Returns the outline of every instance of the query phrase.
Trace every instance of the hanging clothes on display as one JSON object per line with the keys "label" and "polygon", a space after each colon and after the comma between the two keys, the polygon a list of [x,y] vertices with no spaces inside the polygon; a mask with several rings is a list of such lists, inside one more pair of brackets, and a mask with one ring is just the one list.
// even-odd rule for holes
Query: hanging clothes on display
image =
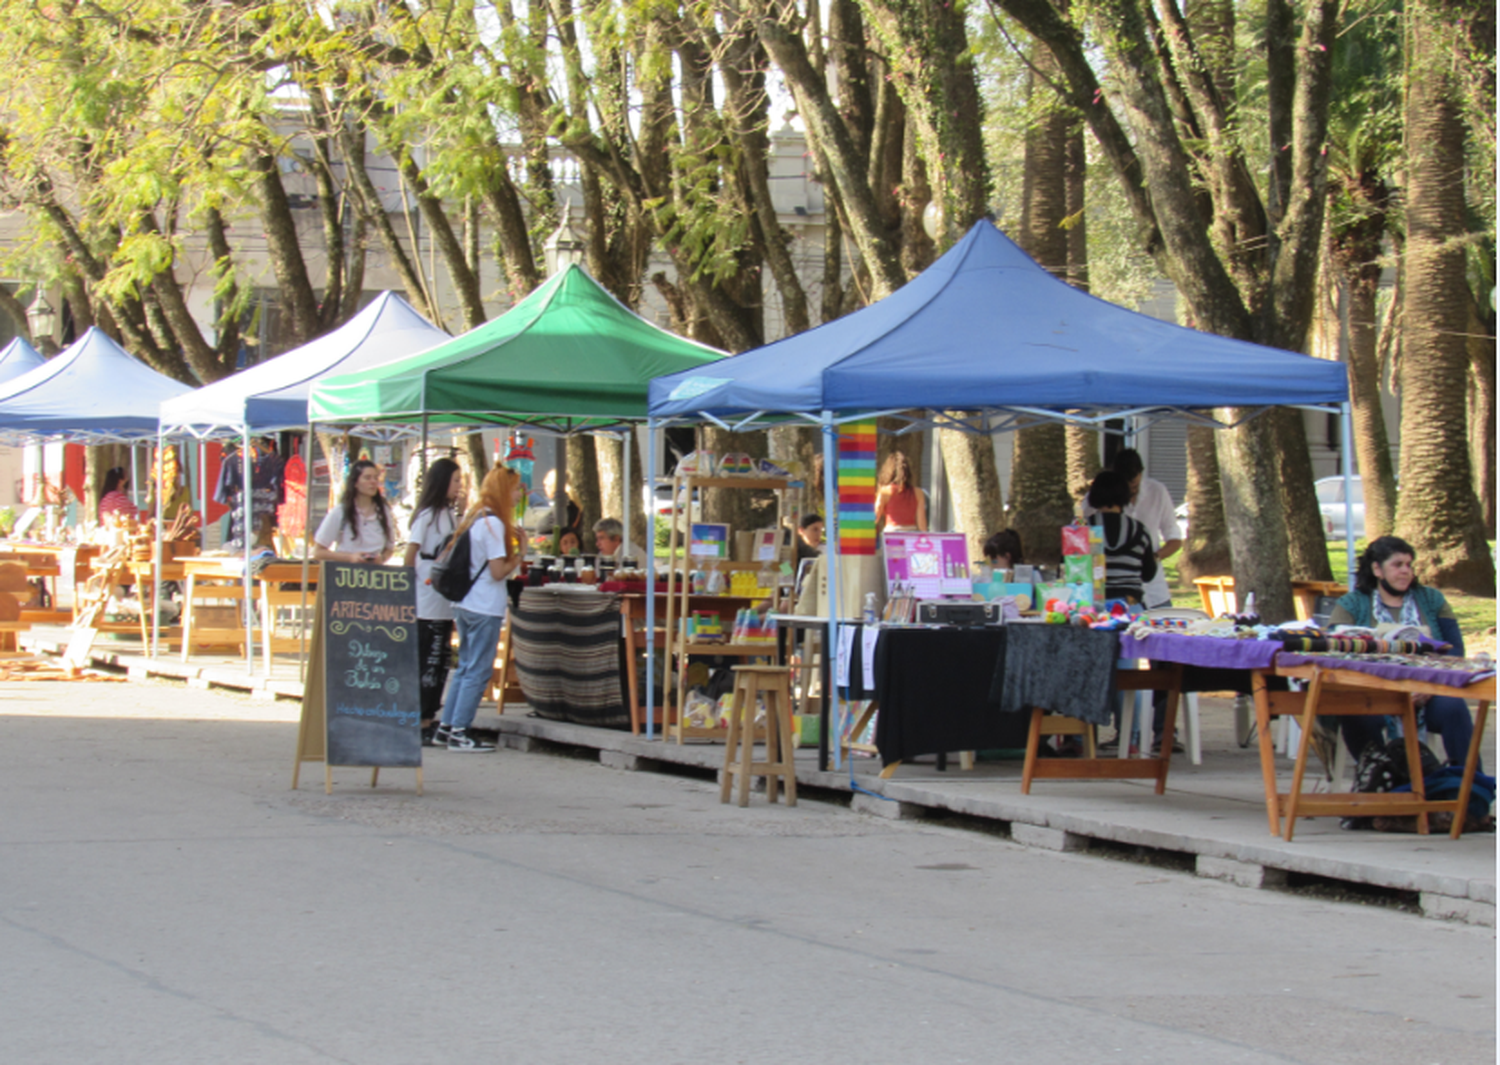
{"label": "hanging clothes on display", "polygon": [[[284,476],[284,462],[273,446],[258,440],[252,442],[252,494],[251,501],[253,525],[260,530],[268,516],[274,525],[278,507],[285,501]],[[224,546],[231,549],[243,547],[245,542],[243,525],[244,511],[240,496],[243,480],[243,460],[236,450],[232,456],[227,448],[213,496],[214,500],[229,507],[230,535]]]}
{"label": "hanging clothes on display", "polygon": [[285,502],[278,508],[277,526],[287,537],[301,537],[307,518],[307,499],[308,481],[306,468],[300,454],[293,454],[285,464],[283,478]]}

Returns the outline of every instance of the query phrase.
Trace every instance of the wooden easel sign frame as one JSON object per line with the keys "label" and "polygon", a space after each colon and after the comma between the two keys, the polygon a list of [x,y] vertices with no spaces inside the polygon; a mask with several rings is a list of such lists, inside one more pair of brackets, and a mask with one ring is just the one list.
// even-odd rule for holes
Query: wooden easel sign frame
{"label": "wooden easel sign frame", "polygon": [[420,673],[417,640],[415,571],[399,567],[324,561],[320,567],[318,610],[310,645],[292,787],[297,790],[303,761],[322,761],[325,767],[325,793],[331,794],[333,766],[371,767],[370,787],[375,787],[382,767],[416,768],[416,794],[423,792],[420,720]]}

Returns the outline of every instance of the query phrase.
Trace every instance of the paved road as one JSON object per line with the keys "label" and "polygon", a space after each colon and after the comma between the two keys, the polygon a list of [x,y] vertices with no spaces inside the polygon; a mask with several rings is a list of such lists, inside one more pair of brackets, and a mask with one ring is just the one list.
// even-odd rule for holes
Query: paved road
{"label": "paved road", "polygon": [[297,794],[289,790],[296,708],[162,685],[0,685],[0,1062],[173,1063],[614,1063],[854,1062],[1447,1063],[1495,1061],[1495,933],[1376,908],[1245,889],[1097,857],[1037,853],[973,831],[875,820],[820,801],[785,809],[722,807],[707,781],[608,770],[586,761],[536,754],[432,754],[423,798],[411,793],[411,771],[388,771],[374,791],[363,772],[337,769],[335,794],[323,795],[319,765]]}

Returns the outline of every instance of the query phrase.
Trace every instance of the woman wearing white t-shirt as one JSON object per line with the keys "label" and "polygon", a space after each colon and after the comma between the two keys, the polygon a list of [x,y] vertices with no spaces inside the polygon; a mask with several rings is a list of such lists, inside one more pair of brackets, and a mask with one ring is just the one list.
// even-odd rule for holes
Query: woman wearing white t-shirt
{"label": "woman wearing white t-shirt", "polygon": [[463,474],[455,461],[445,458],[434,461],[427,469],[410,527],[403,565],[415,568],[417,593],[417,642],[420,666],[420,698],[423,745],[432,746],[451,658],[450,650],[454,623],[452,604],[429,584],[432,561],[436,559],[456,530],[458,522],[457,513],[463,513],[466,490]]}
{"label": "woman wearing white t-shirt", "polygon": [[506,579],[521,563],[521,539],[513,518],[522,495],[523,486],[518,473],[498,464],[485,476],[480,493],[481,500],[455,533],[455,541],[467,531],[470,535],[470,574],[476,580],[464,599],[452,607],[460,640],[458,663],[449,686],[434,744],[458,751],[494,751],[494,747],[467,735],[481,698],[493,672],[494,658],[508,602]]}
{"label": "woman wearing white t-shirt", "polygon": [[381,490],[382,482],[380,466],[367,460],[360,460],[351,465],[339,506],[330,510],[314,535],[314,560],[355,563],[381,563],[389,558],[398,542],[394,520]]}

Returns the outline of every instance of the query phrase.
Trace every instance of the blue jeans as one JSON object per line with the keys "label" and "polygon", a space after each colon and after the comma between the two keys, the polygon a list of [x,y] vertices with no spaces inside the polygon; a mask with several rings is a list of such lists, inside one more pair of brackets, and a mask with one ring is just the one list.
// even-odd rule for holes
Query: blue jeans
{"label": "blue jeans", "polygon": [[483,694],[492,677],[496,652],[504,617],[473,612],[455,605],[454,612],[459,639],[458,664],[451,677],[441,717],[441,724],[450,728],[467,729],[474,719]]}
{"label": "blue jeans", "polygon": [[[1426,729],[1442,738],[1448,764],[1463,765],[1473,738],[1473,720],[1466,702],[1461,698],[1449,696],[1433,696],[1419,712],[1425,720]],[[1387,722],[1398,720],[1376,716],[1345,716],[1340,718],[1342,733],[1351,753],[1357,756],[1369,742],[1383,742]],[[1482,760],[1476,769],[1483,772]]]}

